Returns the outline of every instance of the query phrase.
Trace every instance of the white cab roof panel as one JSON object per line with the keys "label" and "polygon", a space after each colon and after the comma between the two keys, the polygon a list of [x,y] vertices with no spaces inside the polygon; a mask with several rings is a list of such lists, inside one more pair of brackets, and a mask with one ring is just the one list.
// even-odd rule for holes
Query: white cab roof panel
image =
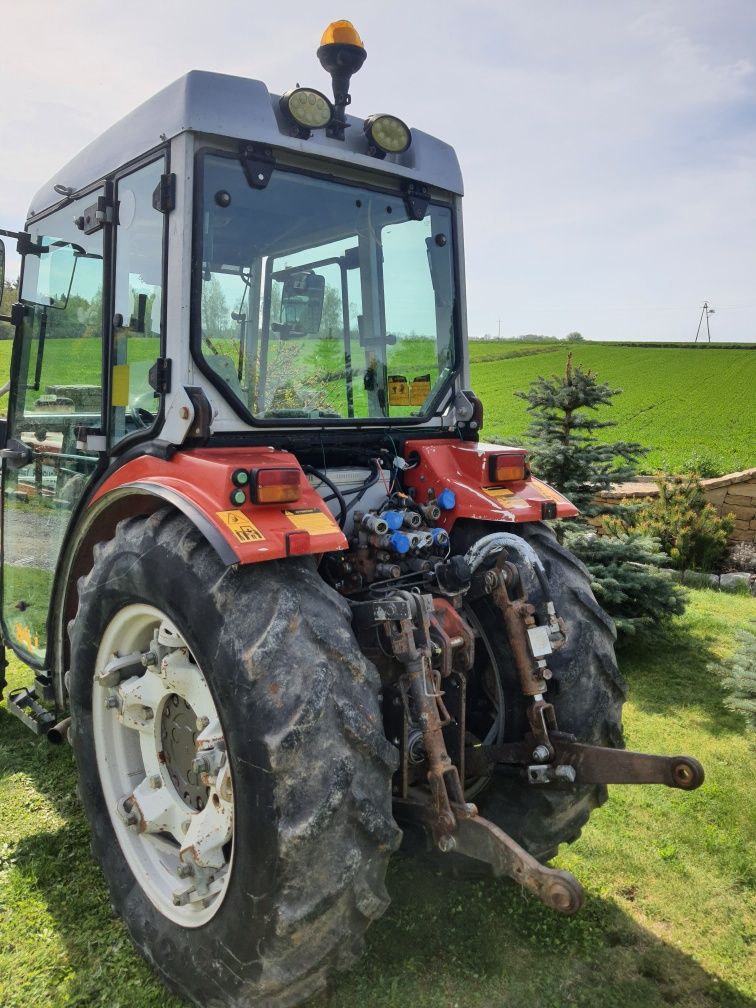
{"label": "white cab roof panel", "polygon": [[459,194],[463,191],[461,174],[455,150],[443,141],[412,128],[412,144],[405,153],[381,160],[368,155],[361,119],[349,116],[345,142],[328,138],[323,130],[315,131],[310,139],[303,140],[293,136],[278,109],[278,96],[271,95],[262,82],[240,77],[201,71],[191,71],[149,99],[99,136],[50,179],[34,197],[27,216],[38,214],[62,199],[53,186],[60,185],[80,190],[186,130],[235,138],[338,160],[405,177]]}

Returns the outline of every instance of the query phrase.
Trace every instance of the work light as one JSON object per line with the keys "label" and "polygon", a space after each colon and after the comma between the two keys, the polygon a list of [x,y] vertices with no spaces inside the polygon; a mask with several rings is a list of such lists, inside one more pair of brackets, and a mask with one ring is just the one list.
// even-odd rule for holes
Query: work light
{"label": "work light", "polygon": [[285,93],[280,100],[280,107],[289,120],[309,137],[309,131],[327,127],[333,116],[333,107],[330,101],[320,92],[311,88],[294,88]]}
{"label": "work light", "polygon": [[382,156],[386,154],[398,154],[407,150],[411,143],[411,132],[405,123],[397,117],[385,114],[377,114],[368,117],[365,121],[363,129],[374,151]]}

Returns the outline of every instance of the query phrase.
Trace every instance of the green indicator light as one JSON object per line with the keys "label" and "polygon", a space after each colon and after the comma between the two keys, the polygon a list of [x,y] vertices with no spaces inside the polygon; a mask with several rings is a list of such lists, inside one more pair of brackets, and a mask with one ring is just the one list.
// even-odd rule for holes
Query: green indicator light
{"label": "green indicator light", "polygon": [[237,469],[232,473],[231,478],[232,481],[236,486],[241,487],[246,486],[249,482],[249,472],[245,469]]}
{"label": "green indicator light", "polygon": [[231,492],[230,499],[232,504],[239,506],[245,503],[246,499],[246,495],[243,489],[237,489]]}

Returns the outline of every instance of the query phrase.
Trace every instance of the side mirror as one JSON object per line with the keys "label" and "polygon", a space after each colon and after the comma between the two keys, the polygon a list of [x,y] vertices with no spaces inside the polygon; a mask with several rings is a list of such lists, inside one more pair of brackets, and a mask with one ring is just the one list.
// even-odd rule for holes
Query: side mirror
{"label": "side mirror", "polygon": [[312,271],[290,272],[284,280],[281,299],[280,322],[278,329],[283,339],[317,334],[321,324],[325,290],[325,277]]}

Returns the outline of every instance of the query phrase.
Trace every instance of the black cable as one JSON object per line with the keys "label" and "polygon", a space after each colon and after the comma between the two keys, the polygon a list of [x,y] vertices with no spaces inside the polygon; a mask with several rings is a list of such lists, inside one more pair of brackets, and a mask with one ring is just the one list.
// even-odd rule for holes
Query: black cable
{"label": "black cable", "polygon": [[362,498],[367,491],[369,489],[377,483],[380,477],[380,464],[376,459],[371,460],[373,470],[371,474],[356,491],[350,491],[357,494],[354,498],[346,507],[347,514]]}
{"label": "black cable", "polygon": [[338,501],[340,512],[339,518],[337,519],[340,529],[344,528],[347,515],[347,507],[343,496],[339,490],[326,474],[312,466],[306,465],[302,467],[305,474],[312,474],[331,489],[334,498]]}

